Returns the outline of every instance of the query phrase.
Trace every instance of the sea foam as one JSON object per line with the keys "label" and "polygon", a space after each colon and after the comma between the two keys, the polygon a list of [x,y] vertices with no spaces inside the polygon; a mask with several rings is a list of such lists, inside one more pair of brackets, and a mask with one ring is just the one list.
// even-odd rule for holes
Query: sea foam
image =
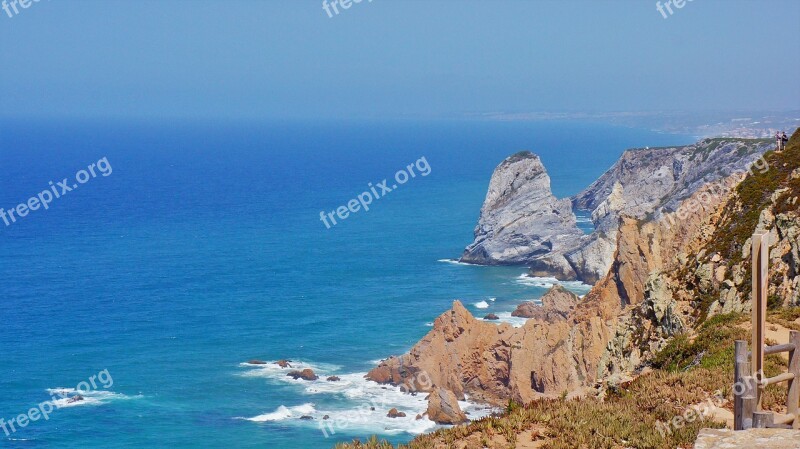
{"label": "sea foam", "polygon": [[[326,435],[339,433],[398,434],[404,433],[415,435],[430,431],[439,426],[425,417],[417,420],[415,416],[424,414],[427,408],[427,392],[408,393],[395,386],[381,384],[365,379],[366,372],[340,373],[324,369],[326,365],[292,362],[293,369],[302,369],[306,367],[316,367],[315,372],[320,378],[315,381],[292,381],[296,387],[300,388],[299,393],[309,398],[334,399],[339,407],[321,408],[314,402],[305,402],[299,405],[282,405],[272,411],[251,417],[236,418],[258,423],[280,422],[284,425],[291,425],[316,428]],[[289,368],[283,369],[273,363],[266,365],[240,364],[249,371],[242,375],[248,377],[273,377],[277,379],[284,377]],[[477,419],[496,411],[488,407],[467,401],[458,403],[471,419]],[[405,417],[389,418],[386,413],[393,408],[405,413]],[[326,376],[335,375],[341,379],[334,382],[325,381]]]}
{"label": "sea foam", "polygon": [[578,295],[585,295],[592,287],[591,285],[585,284],[579,281],[560,281],[553,277],[538,277],[530,276],[526,274],[521,274],[515,281],[516,283],[528,286],[544,288],[549,289],[556,285],[560,285]]}
{"label": "sea foam", "polygon": [[[112,401],[136,399],[143,397],[141,395],[131,396],[104,390],[98,390],[80,391],[73,388],[63,388],[59,387],[46,390],[51,399],[52,403],[58,408],[66,408],[84,406],[98,406],[108,403]],[[75,402],[74,398],[79,395],[84,399]]]}

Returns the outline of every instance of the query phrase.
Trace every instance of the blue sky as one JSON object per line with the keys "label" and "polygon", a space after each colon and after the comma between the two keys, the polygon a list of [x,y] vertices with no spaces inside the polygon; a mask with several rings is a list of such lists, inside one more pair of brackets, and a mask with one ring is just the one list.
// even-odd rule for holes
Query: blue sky
{"label": "blue sky", "polygon": [[365,0],[331,18],[322,8],[322,0],[135,0],[41,0],[11,17],[0,9],[0,71],[3,81],[0,97],[0,115],[75,117],[89,116],[270,118],[275,117],[333,118],[348,117],[449,117],[488,112],[796,109],[800,104],[800,36],[800,2],[793,0],[693,0],[665,20],[652,0],[523,0]]}

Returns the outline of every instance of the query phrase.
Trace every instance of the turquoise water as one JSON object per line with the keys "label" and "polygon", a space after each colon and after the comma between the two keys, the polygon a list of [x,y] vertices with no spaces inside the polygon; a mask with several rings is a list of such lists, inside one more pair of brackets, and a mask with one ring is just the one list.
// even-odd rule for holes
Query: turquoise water
{"label": "turquoise water", "polygon": [[[423,398],[400,395],[360,379],[378,359],[405,352],[430,329],[429,324],[458,298],[478,317],[490,312],[506,315],[521,301],[538,298],[547,288],[547,280],[521,280],[525,268],[485,268],[447,263],[444,259],[457,258],[470,240],[493,168],[505,157],[524,148],[540,154],[552,177],[557,196],[575,194],[608,168],[626,147],[688,143],[688,137],[577,123],[393,122],[215,123],[23,122],[0,122],[0,206],[8,210],[33,196],[106,156],[112,170],[109,176],[100,175],[7,227],[0,220],[0,279],[4,280],[0,305],[0,417],[7,422],[55,395],[64,407],[7,435],[0,428],[0,448],[214,447],[329,448],[335,443],[378,433],[394,441],[406,441],[431,424],[412,420]],[[333,210],[424,156],[431,174],[414,178],[328,230],[318,215]],[[251,359],[285,359],[343,379],[341,383],[293,381],[277,368],[241,365]],[[381,409],[360,419],[341,420],[376,403],[409,411],[408,420],[386,420]],[[56,389],[73,388],[106,370],[79,402],[67,406]],[[323,413],[344,423],[326,434],[318,427]]]}

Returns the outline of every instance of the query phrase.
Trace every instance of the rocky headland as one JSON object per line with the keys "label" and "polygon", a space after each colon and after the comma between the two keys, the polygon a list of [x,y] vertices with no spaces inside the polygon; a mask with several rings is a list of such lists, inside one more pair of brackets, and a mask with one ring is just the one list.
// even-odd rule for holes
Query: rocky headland
{"label": "rocky headland", "polygon": [[[706,139],[692,145],[679,147],[634,149],[626,151],[614,165],[588,188],[571,198],[559,200],[551,194],[549,178],[538,157],[530,153],[520,153],[503,161],[494,171],[475,232],[475,241],[465,249],[460,261],[488,265],[528,265],[532,276],[551,276],[563,281],[579,280],[589,284],[596,283],[609,272],[616,248],[620,220],[623,216],[645,221],[660,218],[666,213],[675,212],[684,201],[701,187],[735,174],[764,169],[761,157],[772,146],[770,141],[737,139]],[[587,237],[577,227],[573,209],[589,210],[596,230]]]}
{"label": "rocky headland", "polygon": [[[455,396],[502,406],[510,401],[551,406],[536,399],[563,397],[600,398],[646,371],[673,363],[684,353],[697,352],[684,370],[703,364],[703,357],[724,357],[726,346],[719,349],[721,355],[710,355],[710,342],[691,343],[691,335],[716,332],[710,317],[724,316],[729,321],[750,310],[750,235],[759,228],[770,235],[770,310],[793,310],[780,316],[792,316],[800,300],[800,129],[783,152],[770,151],[763,141],[707,139],[689,147],[629,151],[600,179],[570,201],[574,205],[591,209],[598,230],[593,235],[576,238],[581,244],[574,247],[574,214],[550,194],[549,181],[538,158],[528,153],[515,155],[502,163],[495,172],[476,233],[476,241],[464,255],[490,263],[563,259],[579,279],[589,279],[585,273],[592,270],[599,279],[583,300],[557,286],[542,297],[542,305],[523,303],[513,315],[529,319],[519,328],[474,318],[459,302],[435,320],[432,330],[406,354],[385,360],[367,375],[376,382],[402,385],[425,371],[434,388],[451,392]],[[590,263],[575,263],[593,245],[603,247]],[[717,379],[727,379],[726,368],[709,361]],[[675,344],[694,345],[673,354]],[[543,223],[553,223],[555,231],[545,230]],[[511,250],[513,242],[521,243],[521,250]]]}

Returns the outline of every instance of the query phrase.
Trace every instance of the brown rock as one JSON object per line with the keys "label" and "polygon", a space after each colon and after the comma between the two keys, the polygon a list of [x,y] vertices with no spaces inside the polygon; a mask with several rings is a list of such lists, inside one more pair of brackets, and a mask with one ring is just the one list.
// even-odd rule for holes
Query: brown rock
{"label": "brown rock", "polygon": [[415,418],[415,420],[419,420],[423,419],[422,415],[418,414],[417,414]]}
{"label": "brown rock", "polygon": [[468,421],[467,417],[460,409],[456,396],[451,391],[441,388],[435,388],[428,398],[428,403],[427,414],[429,418],[438,424],[460,424]]}
{"label": "brown rock", "polygon": [[328,376],[326,380],[330,382],[336,382],[342,380],[337,376]]}
{"label": "brown rock", "polygon": [[313,370],[309,369],[305,369],[301,371],[297,370],[290,371],[287,376],[291,377],[296,380],[301,379],[308,381],[318,380],[316,379],[320,378],[315,374]]}
{"label": "brown rock", "polygon": [[263,361],[259,360],[251,360],[247,362],[247,364],[254,365],[266,365],[267,363]]}
{"label": "brown rock", "polygon": [[387,414],[387,417],[392,418],[406,417],[406,414],[403,412],[399,412],[396,408],[392,408]]}
{"label": "brown rock", "polygon": [[570,312],[575,308],[580,301],[578,296],[561,286],[553,286],[541,299],[543,305],[539,306],[532,302],[521,303],[511,315],[515,317],[532,318],[538,318],[547,321],[551,321],[565,319]]}
{"label": "brown rock", "polygon": [[395,369],[397,360],[395,357],[391,357],[384,361],[377,367],[370,371],[365,377],[368,379],[381,384],[398,384],[402,382],[403,378],[397,369]]}
{"label": "brown rock", "polygon": [[276,364],[282,368],[291,368],[290,360],[283,360],[283,359],[276,362],[274,363]]}
{"label": "brown rock", "polygon": [[499,318],[496,314],[492,313],[488,313],[483,319],[489,321],[494,321],[499,320]]}
{"label": "brown rock", "polygon": [[400,384],[405,379],[423,373],[427,374],[428,386],[417,391],[430,391],[430,385],[438,386],[454,393],[459,400],[467,393],[475,400],[503,406],[511,399],[526,403],[544,395],[556,396],[566,389],[575,390],[595,380],[600,358],[608,340],[605,319],[595,313],[587,316],[577,325],[562,319],[553,323],[533,319],[517,330],[507,323],[497,324],[475,319],[460,302],[455,301],[452,309],[436,319],[432,330],[404,356],[387,359],[369,374],[378,379],[377,374],[386,374],[383,379],[397,379],[394,384]]}

